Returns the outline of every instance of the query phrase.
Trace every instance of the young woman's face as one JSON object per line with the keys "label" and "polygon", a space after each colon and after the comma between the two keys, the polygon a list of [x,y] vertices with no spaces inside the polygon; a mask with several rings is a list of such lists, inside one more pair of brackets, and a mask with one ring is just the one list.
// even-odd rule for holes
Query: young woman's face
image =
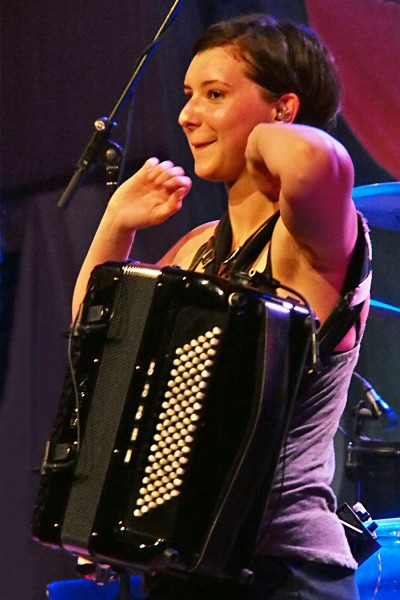
{"label": "young woman's face", "polygon": [[230,183],[236,181],[245,170],[245,150],[249,134],[258,123],[272,121],[276,113],[276,104],[267,102],[262,95],[262,88],[245,75],[245,63],[228,47],[217,47],[197,54],[193,59],[188,69],[184,83],[184,91],[188,101],[179,116],[179,122],[187,137],[194,158],[196,174],[202,178]]}

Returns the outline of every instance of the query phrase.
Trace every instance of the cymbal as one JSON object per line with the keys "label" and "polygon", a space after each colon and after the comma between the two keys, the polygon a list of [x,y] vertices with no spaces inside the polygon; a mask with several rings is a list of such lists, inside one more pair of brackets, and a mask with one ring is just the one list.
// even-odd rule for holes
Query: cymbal
{"label": "cymbal", "polygon": [[387,183],[380,183],[358,186],[353,189],[353,198],[357,208],[366,218],[370,226],[395,231],[400,231],[400,182],[389,182]]}
{"label": "cymbal", "polygon": [[400,319],[400,307],[393,306],[383,302],[375,299],[371,299],[370,304],[370,311],[369,316],[375,318],[382,318],[386,319],[389,318]]}

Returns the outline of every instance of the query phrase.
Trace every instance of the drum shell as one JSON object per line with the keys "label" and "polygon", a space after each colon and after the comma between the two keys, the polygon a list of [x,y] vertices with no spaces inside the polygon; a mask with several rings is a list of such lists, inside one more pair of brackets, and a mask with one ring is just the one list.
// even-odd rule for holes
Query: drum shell
{"label": "drum shell", "polygon": [[[397,600],[400,596],[400,518],[376,520],[378,527],[376,531],[377,538],[382,547],[381,549],[360,566],[357,572],[357,579],[360,595],[360,600],[369,600],[373,598],[376,600]],[[376,588],[377,590],[376,595],[374,595]]]}
{"label": "drum shell", "polygon": [[382,519],[397,518],[400,513],[400,442],[385,442],[378,440],[359,440],[356,445],[350,447],[347,463],[347,476],[358,483],[357,499],[363,504],[374,519]]}

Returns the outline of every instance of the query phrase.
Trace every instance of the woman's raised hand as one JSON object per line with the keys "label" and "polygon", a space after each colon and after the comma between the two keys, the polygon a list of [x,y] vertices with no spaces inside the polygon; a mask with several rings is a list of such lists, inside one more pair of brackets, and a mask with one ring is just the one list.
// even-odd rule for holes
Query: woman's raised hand
{"label": "woman's raised hand", "polygon": [[145,162],[142,168],[120,186],[112,196],[94,237],[79,274],[75,287],[73,301],[73,318],[75,318],[85,294],[90,274],[95,266],[109,260],[119,261],[125,259],[129,256],[134,238],[137,230],[161,223],[180,209],[184,198],[191,188],[191,179],[185,175],[183,169],[169,161],[160,162],[157,158],[151,158]]}
{"label": "woman's raised hand", "polygon": [[121,229],[134,230],[145,228],[161,223],[180,210],[184,198],[191,189],[192,182],[190,178],[186,176],[182,167],[176,166],[170,161],[160,161],[154,157],[147,160],[141,168],[118,188],[109,202],[108,211],[112,212],[114,217],[118,222]]}

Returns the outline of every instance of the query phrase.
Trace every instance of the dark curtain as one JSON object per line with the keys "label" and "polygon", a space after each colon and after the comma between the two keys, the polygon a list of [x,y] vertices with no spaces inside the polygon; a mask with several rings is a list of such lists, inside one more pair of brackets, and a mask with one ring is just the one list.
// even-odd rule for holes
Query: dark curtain
{"label": "dark curtain", "polygon": [[[64,212],[55,206],[92,132],[94,119],[109,114],[130,78],[136,58],[156,32],[173,3],[163,0],[119,2],[102,0],[88,3],[75,0],[61,3],[56,0],[2,2],[1,39],[2,70],[1,177],[2,200],[0,218],[2,226],[1,333],[2,397],[0,409],[0,453],[1,459],[0,522],[0,597],[9,600],[43,600],[47,582],[75,576],[75,560],[64,552],[46,548],[31,540],[30,521],[39,478],[34,472],[40,462],[43,446],[51,430],[66,367],[66,341],[62,334],[70,327],[70,303],[74,280],[107,201],[104,167],[100,162],[92,170]],[[262,11],[306,23],[307,18],[303,1],[186,0],[135,87],[132,124],[127,151],[127,175],[151,155],[174,160],[192,174],[191,158],[176,121],[183,102],[182,79],[191,54],[192,43],[204,26],[215,20],[244,13]],[[181,235],[196,224],[218,217],[226,206],[223,186],[196,181],[182,211],[161,227],[139,233],[132,257],[152,263]],[[398,355],[398,339],[387,335],[389,320],[372,322],[363,359],[365,375],[373,373],[376,385],[384,377],[383,393],[394,398],[396,385],[393,364]],[[397,235],[392,232],[377,232],[377,293],[384,292],[386,300],[400,305],[400,295],[394,271],[399,251]],[[350,148],[356,164],[358,183],[386,181],[389,177],[363,149],[342,120],[337,133]],[[128,112],[128,102],[119,117],[114,139],[123,145]]]}

